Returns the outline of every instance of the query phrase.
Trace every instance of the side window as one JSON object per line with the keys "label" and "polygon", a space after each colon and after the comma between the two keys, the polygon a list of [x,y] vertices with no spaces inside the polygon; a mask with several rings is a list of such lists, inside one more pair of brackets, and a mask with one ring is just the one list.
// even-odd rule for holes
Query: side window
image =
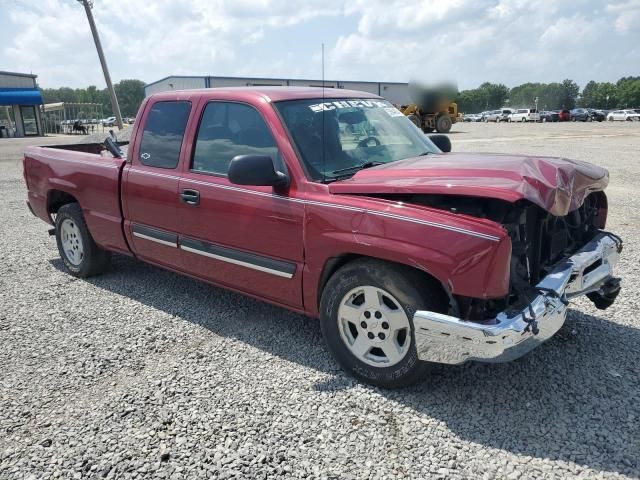
{"label": "side window", "polygon": [[260,114],[252,107],[244,104],[225,102],[210,102],[205,108],[198,131],[191,170],[222,175],[227,175],[230,162],[237,155],[257,154],[271,156],[275,161],[278,157],[278,151],[271,132]]}
{"label": "side window", "polygon": [[146,118],[139,150],[139,160],[144,165],[162,168],[172,169],[177,166],[185,130],[192,103],[184,101],[161,101],[152,105],[151,110]]}

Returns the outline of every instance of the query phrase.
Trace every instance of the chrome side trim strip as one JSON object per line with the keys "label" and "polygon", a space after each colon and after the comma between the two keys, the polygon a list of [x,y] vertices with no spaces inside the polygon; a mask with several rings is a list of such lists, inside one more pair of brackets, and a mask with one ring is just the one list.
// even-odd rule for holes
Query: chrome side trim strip
{"label": "chrome side trim strip", "polygon": [[271,274],[285,278],[291,279],[294,275],[292,274],[276,270],[250,263],[215,254],[183,245],[180,245],[180,249],[184,250],[191,253],[197,254],[222,261],[256,270]]}
{"label": "chrome side trim strip", "polygon": [[150,241],[154,242],[171,247],[176,248],[177,248],[177,244],[172,242],[167,241],[156,238],[137,232],[134,231],[133,234],[134,236]]}

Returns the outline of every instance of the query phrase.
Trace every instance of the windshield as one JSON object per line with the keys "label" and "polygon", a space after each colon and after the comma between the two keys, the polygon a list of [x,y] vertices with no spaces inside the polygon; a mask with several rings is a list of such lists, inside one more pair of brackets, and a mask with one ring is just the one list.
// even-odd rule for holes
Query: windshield
{"label": "windshield", "polygon": [[360,169],[430,153],[440,153],[437,147],[403,114],[389,102],[381,99],[345,99],[333,100],[310,99],[276,102],[275,104],[300,154],[310,177],[316,181],[330,181],[351,176]]}

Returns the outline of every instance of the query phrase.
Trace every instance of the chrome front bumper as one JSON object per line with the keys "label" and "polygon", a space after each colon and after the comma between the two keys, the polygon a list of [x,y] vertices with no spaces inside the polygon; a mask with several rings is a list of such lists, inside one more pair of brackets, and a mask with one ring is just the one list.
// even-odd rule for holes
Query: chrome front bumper
{"label": "chrome front bumper", "polygon": [[572,256],[563,261],[537,285],[538,294],[529,305],[518,311],[503,311],[494,318],[482,324],[464,320],[451,316],[429,311],[417,311],[413,317],[416,334],[416,346],[420,360],[449,364],[459,364],[469,360],[488,362],[505,362],[520,357],[551,337],[561,328],[566,318],[568,299],[580,295],[602,291],[608,283],[613,281],[613,268],[618,260],[621,247],[619,240],[612,235],[602,232]]}

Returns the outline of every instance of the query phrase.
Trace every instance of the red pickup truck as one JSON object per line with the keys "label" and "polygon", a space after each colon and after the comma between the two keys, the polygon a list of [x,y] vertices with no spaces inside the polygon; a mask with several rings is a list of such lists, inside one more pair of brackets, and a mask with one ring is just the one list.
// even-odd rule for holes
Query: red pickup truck
{"label": "red pickup truck", "polygon": [[497,362],[517,358],[552,336],[564,323],[569,298],[585,294],[601,309],[610,306],[621,288],[612,271],[623,245],[619,237],[605,231],[608,171],[586,163],[558,158],[452,153],[446,136],[426,136],[392,105],[378,96],[353,91],[306,88],[265,87],[174,91],[150,96],[142,104],[125,154],[115,143],[27,148],[23,159],[30,211],[53,226],[62,260],[71,274],[82,278],[106,270],[111,252],[124,254],[318,318],[328,347],[343,368],[363,381],[385,387],[403,386],[422,377],[427,362],[457,364],[470,360]]}

